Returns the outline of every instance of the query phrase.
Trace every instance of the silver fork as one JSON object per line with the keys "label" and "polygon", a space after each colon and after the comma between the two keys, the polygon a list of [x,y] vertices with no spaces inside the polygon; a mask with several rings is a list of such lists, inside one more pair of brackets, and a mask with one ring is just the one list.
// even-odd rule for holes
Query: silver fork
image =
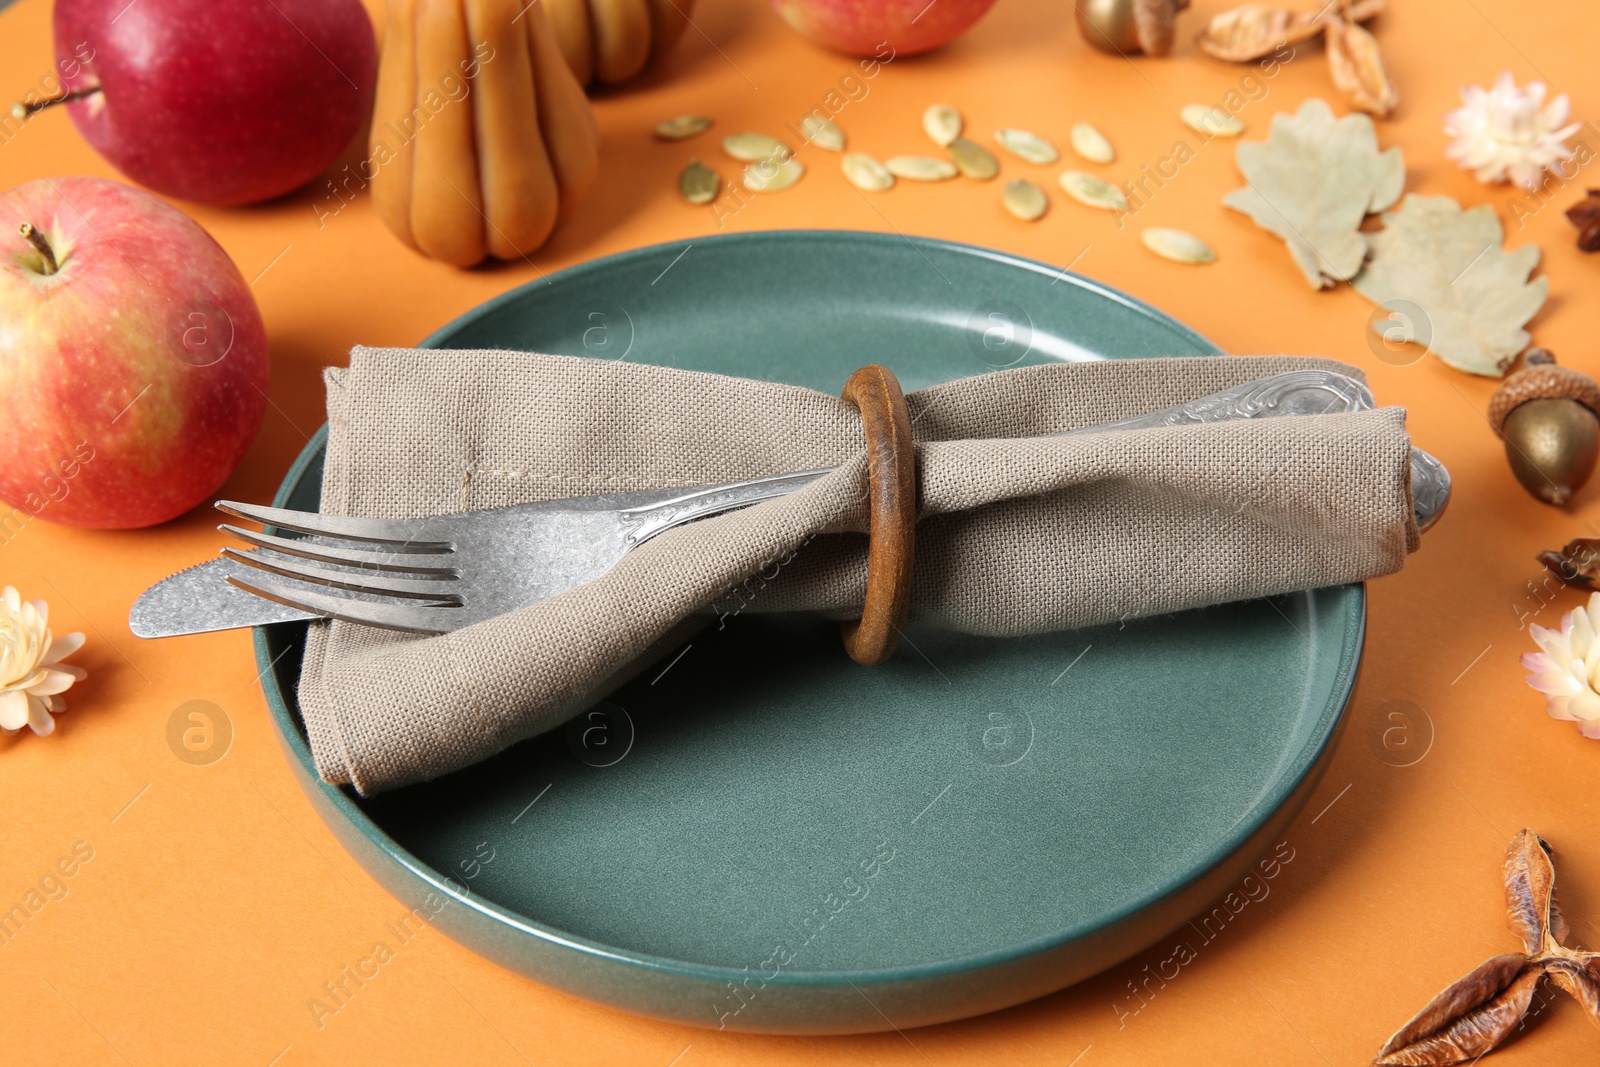
{"label": "silver fork", "polygon": [[[523,607],[601,576],[637,545],[673,527],[787,494],[831,472],[816,469],[691,490],[654,490],[577,498],[410,520],[388,520],[334,516],[224,501],[215,506],[230,515],[306,536],[291,537],[224,524],[219,528],[255,546],[255,550],[222,549],[225,557],[289,582],[230,574],[226,581],[258,596],[313,615],[408,632],[444,633]],[[1253,381],[1162,411],[1067,432],[1077,434],[1255,418],[1368,410],[1375,406],[1370,391],[1356,379],[1328,371],[1300,370]],[[1449,473],[1432,455],[1412,449],[1412,487],[1418,525],[1428,529],[1443,511],[1450,493]]]}

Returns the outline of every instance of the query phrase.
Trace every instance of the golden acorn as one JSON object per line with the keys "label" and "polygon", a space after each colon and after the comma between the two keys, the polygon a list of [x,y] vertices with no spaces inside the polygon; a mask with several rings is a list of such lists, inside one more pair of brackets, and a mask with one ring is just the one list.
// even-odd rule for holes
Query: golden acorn
{"label": "golden acorn", "polygon": [[1078,0],[1075,4],[1077,22],[1081,34],[1089,43],[1103,51],[1123,55],[1135,54],[1164,55],[1171,50],[1175,33],[1176,13],[1188,7],[1190,0]]}
{"label": "golden acorn", "polygon": [[1588,481],[1600,456],[1600,383],[1583,373],[1556,364],[1550,352],[1533,348],[1523,357],[1523,367],[1508,377],[1491,398],[1487,413],[1491,425],[1505,443],[1508,460],[1515,476],[1530,493],[1546,503],[1561,507]]}

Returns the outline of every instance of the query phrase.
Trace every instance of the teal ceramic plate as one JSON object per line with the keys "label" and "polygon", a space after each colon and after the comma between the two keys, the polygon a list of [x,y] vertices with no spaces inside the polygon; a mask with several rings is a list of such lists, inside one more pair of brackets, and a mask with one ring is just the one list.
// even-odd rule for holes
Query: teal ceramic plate
{"label": "teal ceramic plate", "polygon": [[[1363,588],[1349,586],[1086,631],[1007,641],[915,630],[889,664],[868,670],[846,660],[834,624],[807,618],[743,616],[703,632],[679,658],[659,665],[562,730],[435,782],[364,800],[316,779],[294,702],[304,624],[259,629],[256,645],[272,710],[294,770],[332,831],[381,884],[459,942],[541,982],[627,1010],[713,1028],[799,1033],[859,1032],[936,1023],[1019,1003],[1073,983],[1143,949],[1228,889],[1278,836],[1312,789],[1350,693],[1365,625]],[[983,249],[875,233],[787,232],[720,237],[634,251],[575,267],[492,300],[428,338],[427,346],[508,348],[618,358],[779,380],[836,392],[857,365],[882,361],[910,388],[1021,362],[1215,353],[1209,342],[1139,301],[1051,267]],[[318,435],[285,479],[278,505],[316,509],[324,440]]]}

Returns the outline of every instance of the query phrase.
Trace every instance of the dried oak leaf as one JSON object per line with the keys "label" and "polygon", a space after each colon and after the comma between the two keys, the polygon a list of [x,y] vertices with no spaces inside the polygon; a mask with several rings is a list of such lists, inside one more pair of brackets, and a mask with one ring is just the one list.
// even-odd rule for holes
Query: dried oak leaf
{"label": "dried oak leaf", "polygon": [[[1353,282],[1356,289],[1379,306],[1402,309],[1410,316],[1407,339],[1421,344],[1452,366],[1471,373],[1499,377],[1531,339],[1522,327],[1545,303],[1548,279],[1526,280],[1540,258],[1537,246],[1528,245],[1507,253],[1501,246],[1504,231],[1492,207],[1483,204],[1465,211],[1452,198],[1408,195],[1398,210],[1384,214],[1384,229],[1370,236],[1372,259]],[[1373,328],[1391,325],[1379,316]]]}
{"label": "dried oak leaf", "polygon": [[1398,104],[1398,95],[1387,75],[1376,38],[1361,26],[1346,22],[1336,16],[1329,15],[1324,19],[1327,56],[1333,81],[1355,108],[1381,117],[1388,116]]}
{"label": "dried oak leaf", "polygon": [[[1247,4],[1211,17],[1196,37],[1198,48],[1215,58],[1231,62],[1251,62],[1271,54],[1284,46],[1308,40],[1322,33],[1325,20],[1332,5],[1324,4],[1314,11],[1299,11],[1258,4]],[[1350,7],[1349,18],[1356,21],[1366,21],[1380,14],[1386,6],[1385,0],[1357,0]]]}
{"label": "dried oak leaf", "polygon": [[1336,119],[1326,102],[1314,98],[1306,101],[1295,115],[1275,114],[1267,142],[1243,142],[1236,151],[1236,162],[1249,184],[1226,195],[1224,205],[1251,216],[1257,224],[1284,239],[1293,259],[1313,288],[1323,288],[1356,275],[1368,253],[1367,239],[1358,230],[1367,214],[1388,209],[1400,196],[1404,181],[1404,162],[1398,146],[1379,153],[1372,120],[1363,114]]}
{"label": "dried oak leaf", "polygon": [[1419,1014],[1397,1032],[1381,1050],[1375,1062],[1380,1067],[1419,1067],[1423,1065],[1446,1065],[1467,1062],[1490,1051],[1515,1030],[1525,1014],[1543,969],[1521,952],[1493,957],[1435,997]]}

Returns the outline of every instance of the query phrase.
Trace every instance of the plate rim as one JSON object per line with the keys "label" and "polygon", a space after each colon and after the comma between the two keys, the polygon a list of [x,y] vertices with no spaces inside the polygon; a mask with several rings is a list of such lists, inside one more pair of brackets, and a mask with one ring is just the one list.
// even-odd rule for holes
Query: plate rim
{"label": "plate rim", "polygon": [[[948,977],[1022,961],[1112,928],[1191,886],[1235,853],[1283,807],[1319,765],[1339,732],[1355,686],[1364,648],[1367,600],[1364,582],[1304,591],[1307,596],[1337,595],[1343,598],[1345,632],[1329,696],[1317,718],[1314,739],[1276,780],[1274,787],[1257,795],[1214,846],[1189,864],[1183,877],[1124,898],[1115,909],[1029,940],[966,955],[862,970],[802,970],[781,972],[767,984],[784,987],[832,987],[847,983],[896,983]],[[367,815],[344,788],[324,782],[317,773],[297,710],[291,710],[276,676],[269,643],[273,627],[292,624],[253,627],[253,646],[263,674],[263,689],[280,742],[302,763],[296,779],[317,789],[357,832],[433,891],[493,921],[551,945],[571,949],[593,959],[624,964],[647,971],[712,982],[737,979],[745,973],[733,966],[678,959],[612,946],[550,925],[458,888],[458,883],[415,856]],[[764,244],[780,241],[885,244],[907,243],[920,252],[930,250],[982,259],[1046,276],[1107,298],[1224,357],[1228,354],[1191,327],[1134,296],[1061,268],[1003,251],[936,238],[877,231],[810,230],[759,230],[658,243],[591,259],[518,285],[473,307],[430,334],[415,347],[440,349],[443,338],[492,314],[529,292],[658,255],[686,243],[723,245]],[[274,494],[273,506],[284,507],[309,468],[325,451],[328,427],[324,421],[297,455]],[[388,891],[388,885],[368,871]]]}

